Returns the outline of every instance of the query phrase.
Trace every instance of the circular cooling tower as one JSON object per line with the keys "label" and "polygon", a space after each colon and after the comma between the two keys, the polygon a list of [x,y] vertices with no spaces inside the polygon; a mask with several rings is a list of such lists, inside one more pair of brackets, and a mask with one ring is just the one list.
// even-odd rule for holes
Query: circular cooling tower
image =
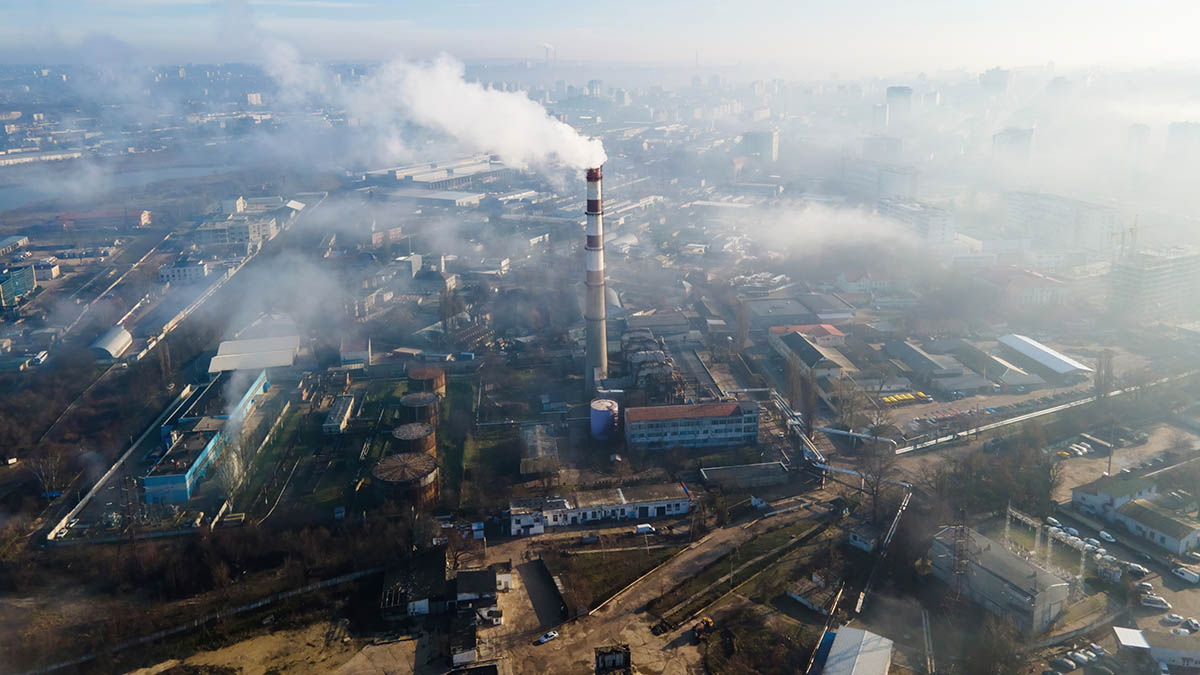
{"label": "circular cooling tower", "polygon": [[408,369],[408,387],[410,392],[433,392],[439,394],[444,394],[446,389],[446,378],[444,369],[432,366],[413,366]]}
{"label": "circular cooling tower", "polygon": [[435,428],[430,424],[419,422],[415,422],[396,427],[393,431],[393,436],[396,441],[397,451],[401,453],[413,452],[426,453],[437,457]]}
{"label": "circular cooling tower", "polygon": [[438,410],[439,396],[433,392],[415,392],[404,395],[400,401],[403,421],[407,423],[420,422],[436,425],[438,420]]}
{"label": "circular cooling tower", "polygon": [[423,506],[433,503],[437,498],[438,477],[437,460],[426,453],[402,453],[386,457],[378,462],[372,470],[372,477],[376,487],[382,496]]}

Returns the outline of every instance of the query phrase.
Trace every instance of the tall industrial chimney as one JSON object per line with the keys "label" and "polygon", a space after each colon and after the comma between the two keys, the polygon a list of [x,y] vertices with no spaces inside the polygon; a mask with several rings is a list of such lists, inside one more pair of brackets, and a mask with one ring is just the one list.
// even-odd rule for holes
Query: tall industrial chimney
{"label": "tall industrial chimney", "polygon": [[587,339],[585,379],[588,393],[594,392],[602,379],[607,377],[606,296],[603,237],[602,180],[602,169],[598,167],[587,170],[586,233],[586,301],[585,312]]}

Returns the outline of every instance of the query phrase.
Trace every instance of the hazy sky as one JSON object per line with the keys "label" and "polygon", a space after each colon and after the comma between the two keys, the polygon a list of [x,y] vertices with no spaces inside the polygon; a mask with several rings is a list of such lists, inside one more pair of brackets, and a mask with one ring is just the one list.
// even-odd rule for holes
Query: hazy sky
{"label": "hazy sky", "polygon": [[0,57],[7,61],[81,60],[100,49],[126,44],[148,61],[210,61],[246,58],[253,50],[235,40],[222,40],[233,22],[251,21],[299,47],[306,57],[322,59],[372,59],[398,56],[425,57],[445,50],[463,59],[544,57],[543,43],[553,43],[561,60],[691,63],[698,57],[702,65],[769,65],[781,74],[852,75],[964,67],[975,70],[997,65],[1059,64],[1066,67],[1097,64],[1152,65],[1198,61],[1193,32],[1200,23],[1200,2],[1189,0],[751,0],[607,0],[584,3],[567,0],[447,0],[420,2],[401,0],[42,0],[0,0]]}

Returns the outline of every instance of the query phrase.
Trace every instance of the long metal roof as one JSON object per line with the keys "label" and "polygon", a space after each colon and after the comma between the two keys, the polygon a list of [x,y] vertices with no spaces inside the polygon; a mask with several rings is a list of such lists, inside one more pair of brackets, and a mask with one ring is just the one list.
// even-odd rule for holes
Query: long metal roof
{"label": "long metal roof", "polygon": [[999,342],[1056,373],[1062,375],[1078,372],[1093,372],[1091,368],[1037,341],[1025,336],[1016,334],[1009,334],[999,338]]}
{"label": "long metal roof", "polygon": [[101,350],[108,354],[110,358],[116,359],[120,357],[122,353],[132,345],[132,336],[122,325],[118,324],[107,331],[92,344],[91,348],[95,350]]}
{"label": "long metal roof", "polygon": [[227,354],[214,356],[210,362],[209,369],[210,374],[226,371],[239,370],[258,370],[275,367],[287,367],[293,365],[295,356],[295,350],[283,350]]}
{"label": "long metal roof", "polygon": [[218,355],[249,354],[247,353],[280,351],[290,349],[294,351],[299,350],[299,336],[290,336],[222,341],[218,348]]}
{"label": "long metal roof", "polygon": [[891,640],[865,630],[847,627],[843,627],[838,629],[832,646],[822,671],[823,675],[886,675],[890,668],[893,644]]}

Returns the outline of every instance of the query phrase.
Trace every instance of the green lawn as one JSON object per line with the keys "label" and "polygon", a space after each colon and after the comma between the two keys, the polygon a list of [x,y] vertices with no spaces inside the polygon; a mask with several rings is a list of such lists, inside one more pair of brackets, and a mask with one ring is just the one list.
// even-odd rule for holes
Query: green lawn
{"label": "green lawn", "polygon": [[441,480],[441,494],[443,503],[454,507],[458,505],[463,472],[463,461],[466,441],[473,421],[474,399],[474,388],[471,382],[450,380],[447,384],[447,390],[442,406],[438,435],[439,472]]}
{"label": "green lawn", "polygon": [[557,555],[547,558],[546,562],[554,574],[561,574],[573,585],[585,584],[590,600],[590,607],[594,608],[628,585],[681,551],[684,547],[670,547],[658,549],[622,551],[573,555]]}
{"label": "green lawn", "polygon": [[351,462],[347,460],[333,460],[322,476],[311,496],[311,500],[317,508],[329,510],[345,501],[345,493],[349,486],[349,482],[353,474],[351,466],[356,465],[357,461]]}
{"label": "green lawn", "polygon": [[505,434],[479,438],[469,433],[464,443],[462,464],[463,474],[460,492],[460,508],[475,508],[486,506],[490,495],[494,497],[495,489],[500,483],[518,476],[520,467],[520,442],[515,434]]}

